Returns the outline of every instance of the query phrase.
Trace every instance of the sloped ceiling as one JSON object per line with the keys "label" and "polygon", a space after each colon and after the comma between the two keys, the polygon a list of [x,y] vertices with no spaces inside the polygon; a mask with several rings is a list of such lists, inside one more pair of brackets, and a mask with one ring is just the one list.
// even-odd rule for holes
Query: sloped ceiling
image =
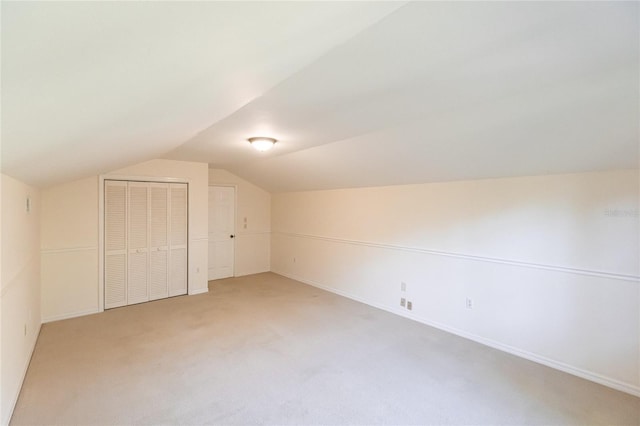
{"label": "sloped ceiling", "polygon": [[[638,167],[639,32],[638,3],[577,2],[263,3],[134,3],[108,7],[109,3],[80,3],[77,8],[11,5],[9,21],[3,5],[3,170],[25,180],[43,185],[156,157],[207,162],[213,167],[226,169],[269,190],[283,191],[397,184]],[[245,140],[252,136],[271,136],[280,140],[272,151],[258,154]]]}
{"label": "sloped ceiling", "polygon": [[141,161],[156,158],[177,147],[204,129],[238,110],[331,49],[399,7],[403,3],[327,2],[3,2],[2,6],[2,171],[29,183],[45,186],[71,179],[107,171]]}

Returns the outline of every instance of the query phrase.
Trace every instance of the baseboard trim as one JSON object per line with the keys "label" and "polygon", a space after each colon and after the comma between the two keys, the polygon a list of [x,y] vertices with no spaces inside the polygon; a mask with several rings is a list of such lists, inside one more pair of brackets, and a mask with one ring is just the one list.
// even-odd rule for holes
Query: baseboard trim
{"label": "baseboard trim", "polygon": [[273,273],[319,288],[324,290],[409,319],[473,341],[493,348],[570,374],[640,398],[640,387],[623,382],[555,360],[490,339],[452,327],[406,312],[400,311],[394,307],[373,303],[350,293],[330,287],[314,281],[272,269]]}
{"label": "baseboard trim", "polygon": [[42,323],[48,323],[56,321],[74,318],[87,315],[99,313],[104,311],[94,308],[92,309],[86,310],[69,313],[51,316],[49,317],[43,318]]}
{"label": "baseboard trim", "polygon": [[209,291],[207,286],[207,288],[193,290],[193,291],[188,293],[189,296],[201,294],[206,293]]}
{"label": "baseboard trim", "polygon": [[253,271],[244,271],[240,273],[235,274],[234,277],[241,277],[245,276],[258,274],[263,273],[269,272],[272,270],[269,268],[265,269],[261,269]]}
{"label": "baseboard trim", "polygon": [[2,425],[9,425],[19,397],[21,390],[25,380],[27,371],[34,353],[41,329],[41,324],[39,324],[37,332],[35,338],[32,343],[29,356],[26,361],[23,367],[21,376],[20,385],[17,390],[16,394],[12,397],[12,401],[8,412],[7,417],[2,419]]}

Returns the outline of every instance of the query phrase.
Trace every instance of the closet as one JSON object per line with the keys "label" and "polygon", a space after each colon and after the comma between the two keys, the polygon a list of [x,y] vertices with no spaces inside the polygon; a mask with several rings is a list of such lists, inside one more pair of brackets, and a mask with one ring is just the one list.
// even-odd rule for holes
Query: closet
{"label": "closet", "polygon": [[181,183],[163,183],[113,180],[105,180],[104,197],[104,239],[105,243],[104,276],[104,293],[105,309],[112,308],[180,295],[187,294],[188,216],[188,185]]}

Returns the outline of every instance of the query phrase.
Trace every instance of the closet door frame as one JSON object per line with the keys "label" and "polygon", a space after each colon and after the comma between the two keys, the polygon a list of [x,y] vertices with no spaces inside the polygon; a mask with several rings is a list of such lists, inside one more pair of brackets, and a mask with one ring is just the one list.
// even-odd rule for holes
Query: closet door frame
{"label": "closet door frame", "polygon": [[100,175],[99,180],[98,203],[98,222],[99,226],[98,263],[99,272],[98,283],[98,312],[103,312],[105,309],[104,293],[105,289],[104,281],[105,275],[105,202],[105,181],[128,181],[148,183],[164,183],[168,184],[175,183],[187,184],[187,289],[187,294],[191,294],[191,279],[188,266],[192,243],[190,222],[192,209],[190,193],[191,187],[191,179],[183,178],[125,175]]}

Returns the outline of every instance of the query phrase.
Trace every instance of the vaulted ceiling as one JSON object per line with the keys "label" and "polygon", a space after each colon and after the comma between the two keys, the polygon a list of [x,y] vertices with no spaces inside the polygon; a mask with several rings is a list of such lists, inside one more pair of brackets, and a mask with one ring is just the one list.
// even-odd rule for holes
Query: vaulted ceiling
{"label": "vaulted ceiling", "polygon": [[[619,2],[258,2],[254,3],[188,2],[2,3],[2,171],[42,187],[157,157],[204,162],[227,169],[271,191],[336,188],[629,168],[638,168],[639,64],[639,4]],[[270,152],[260,153],[250,148],[247,137],[270,136],[280,140]]]}

